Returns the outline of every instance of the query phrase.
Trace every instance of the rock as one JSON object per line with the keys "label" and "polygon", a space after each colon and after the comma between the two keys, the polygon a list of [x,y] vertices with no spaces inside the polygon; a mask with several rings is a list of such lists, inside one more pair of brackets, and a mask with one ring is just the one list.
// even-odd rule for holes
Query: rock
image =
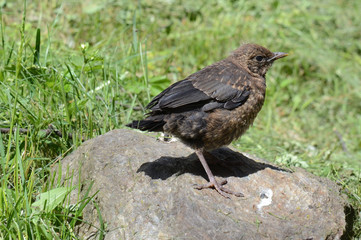
{"label": "rock", "polygon": [[[276,239],[340,239],[346,227],[345,214],[346,201],[338,186],[329,180],[315,176],[299,168],[292,172],[281,169],[266,162],[235,151],[229,148],[220,148],[211,153],[221,161],[209,165],[218,179],[223,178],[228,180],[227,188],[242,192],[246,197],[226,199],[212,189],[196,190],[192,185],[206,183],[206,175],[199,161],[193,151],[179,142],[166,143],[159,141],[150,133],[146,134],[130,130],[121,129],[109,132],[86,142],[62,161],[63,179],[67,168],[74,171],[73,183],[77,184],[79,169],[81,173],[81,186],[80,195],[84,195],[93,181],[89,196],[99,191],[94,199],[97,204],[106,227],[105,239]],[[77,229],[77,234],[86,239],[97,239],[98,232],[96,227],[100,226],[98,212],[92,201],[83,211],[83,222]],[[78,193],[75,189],[70,196],[75,201]]]}

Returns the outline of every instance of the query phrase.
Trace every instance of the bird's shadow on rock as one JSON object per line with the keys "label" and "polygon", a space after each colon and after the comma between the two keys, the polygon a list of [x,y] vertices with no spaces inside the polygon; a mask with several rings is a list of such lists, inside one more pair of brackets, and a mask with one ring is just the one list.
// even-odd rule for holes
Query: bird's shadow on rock
{"label": "bird's shadow on rock", "polygon": [[[244,177],[264,169],[268,168],[280,171],[288,171],[267,163],[256,161],[238,152],[237,152],[225,147],[211,151],[209,155],[204,155],[214,175],[226,178],[231,176],[240,177]],[[175,174],[177,175],[181,175],[185,173],[201,176],[206,179],[208,179],[206,174],[196,154],[194,153],[186,157],[174,157],[164,156],[152,162],[147,162],[142,164],[136,172],[144,172],[145,174],[153,179],[160,179],[164,180]]]}

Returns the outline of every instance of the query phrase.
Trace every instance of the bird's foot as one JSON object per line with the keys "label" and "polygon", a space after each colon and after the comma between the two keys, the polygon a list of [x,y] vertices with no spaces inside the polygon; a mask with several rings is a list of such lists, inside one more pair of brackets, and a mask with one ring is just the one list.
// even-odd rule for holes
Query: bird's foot
{"label": "bird's foot", "polygon": [[211,181],[206,184],[196,185],[195,188],[199,190],[207,188],[213,188],[221,195],[226,198],[230,198],[227,194],[233,195],[238,197],[242,197],[244,196],[242,193],[238,192],[234,192],[222,186],[223,184],[224,186],[227,182],[227,180],[223,180],[219,183],[214,179],[211,180]]}

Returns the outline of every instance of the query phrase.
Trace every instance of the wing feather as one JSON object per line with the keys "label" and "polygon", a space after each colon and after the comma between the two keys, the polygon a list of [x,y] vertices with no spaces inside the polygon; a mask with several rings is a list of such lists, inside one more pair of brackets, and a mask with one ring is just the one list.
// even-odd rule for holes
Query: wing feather
{"label": "wing feather", "polygon": [[229,61],[224,60],[222,61],[211,65],[170,86],[154,98],[146,107],[147,109],[151,110],[150,115],[154,115],[168,113],[181,112],[200,109],[207,112],[219,108],[224,108],[230,110],[242,105],[247,100],[250,93],[249,80],[251,77],[247,71]]}

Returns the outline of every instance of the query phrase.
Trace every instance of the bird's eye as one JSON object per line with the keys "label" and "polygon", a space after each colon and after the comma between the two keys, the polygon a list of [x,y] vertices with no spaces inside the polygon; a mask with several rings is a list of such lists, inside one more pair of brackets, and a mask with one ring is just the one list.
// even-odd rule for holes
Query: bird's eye
{"label": "bird's eye", "polygon": [[260,62],[261,61],[263,60],[263,57],[261,56],[256,56],[255,59]]}

